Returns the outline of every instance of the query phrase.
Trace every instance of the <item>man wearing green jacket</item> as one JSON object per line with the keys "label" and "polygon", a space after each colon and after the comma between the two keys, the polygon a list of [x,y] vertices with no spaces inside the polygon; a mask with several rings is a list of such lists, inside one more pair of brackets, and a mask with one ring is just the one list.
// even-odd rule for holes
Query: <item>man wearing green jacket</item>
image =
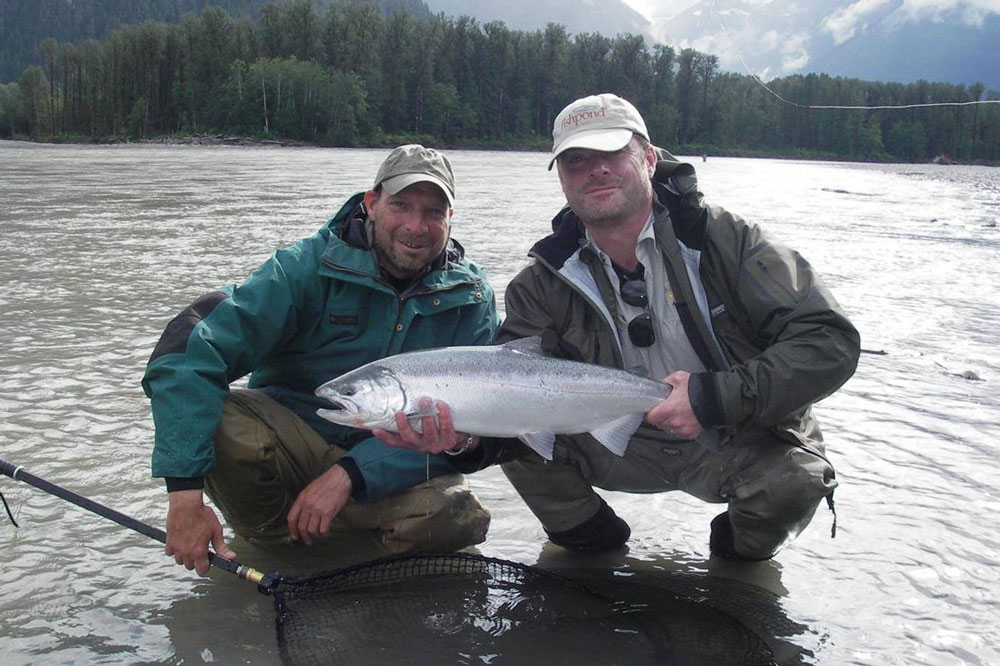
{"label": "man wearing green jacket", "polygon": [[[490,517],[446,460],[386,446],[366,431],[338,426],[315,415],[322,405],[313,392],[319,384],[381,357],[417,349],[491,343],[498,324],[493,292],[481,270],[464,257],[464,250],[450,235],[455,180],[448,158],[434,150],[410,144],[393,150],[382,164],[371,190],[353,196],[316,234],[276,253],[239,285],[228,285],[201,297],[168,324],[149,361],[142,385],[151,402],[155,428],[152,473],[166,479],[169,500],[166,553],[202,575],[208,570],[208,545],[227,558],[236,556],[223,540],[221,523],[202,497],[206,491],[234,531],[252,542],[271,543],[301,540],[308,544],[327,535],[335,518],[354,528],[374,532],[389,551],[457,549],[483,541]],[[230,383],[249,374],[248,389],[230,389]],[[452,433],[452,445],[468,441],[468,436]]]}
{"label": "man wearing green jacket", "polygon": [[[693,167],[650,145],[645,123],[632,103],[608,93],[572,101],[555,119],[552,159],[568,204],[552,222],[553,232],[533,246],[533,261],[512,280],[505,294],[506,316],[498,341],[535,336],[556,356],[628,370],[672,385],[672,395],[650,411],[620,458],[587,434],[557,437],[551,462],[511,440],[485,438],[452,459],[459,470],[472,471],[498,462],[554,543],[577,550],[606,550],[624,545],[631,530],[593,488],[642,493],[680,490],[706,501],[729,505],[710,523],[709,548],[714,555],[743,560],[769,559],[807,526],[824,497],[831,508],[836,479],[810,406],[838,389],[854,372],[860,352],[860,337],[811,266],[798,253],[768,238],[759,227],[702,200]],[[392,443],[426,451],[445,450],[453,443],[419,440],[413,431],[403,427]],[[680,517],[662,516],[665,524]]]}

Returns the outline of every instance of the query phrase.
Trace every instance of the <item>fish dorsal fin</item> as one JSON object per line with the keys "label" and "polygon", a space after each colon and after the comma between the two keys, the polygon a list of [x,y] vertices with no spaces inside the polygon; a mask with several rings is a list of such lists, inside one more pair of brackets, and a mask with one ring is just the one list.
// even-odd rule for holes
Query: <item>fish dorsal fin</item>
{"label": "fish dorsal fin", "polygon": [[546,356],[542,346],[542,339],[539,335],[513,340],[500,346],[506,350],[519,353],[542,356]]}
{"label": "fish dorsal fin", "polygon": [[555,435],[550,432],[531,432],[519,435],[519,438],[526,444],[540,455],[547,460],[552,460],[554,447]]}
{"label": "fish dorsal fin", "polygon": [[606,448],[619,456],[624,455],[630,439],[642,422],[643,413],[630,414],[600,426],[590,431],[590,434]]}

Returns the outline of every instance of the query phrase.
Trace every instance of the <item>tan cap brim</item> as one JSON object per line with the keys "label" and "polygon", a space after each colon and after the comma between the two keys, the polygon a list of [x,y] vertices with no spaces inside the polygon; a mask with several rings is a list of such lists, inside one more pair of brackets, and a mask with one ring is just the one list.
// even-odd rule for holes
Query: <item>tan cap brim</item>
{"label": "tan cap brim", "polygon": [[423,182],[431,183],[439,187],[445,195],[448,201],[450,207],[454,207],[454,197],[445,183],[441,180],[430,175],[421,173],[414,173],[412,174],[403,174],[384,180],[381,184],[384,189],[391,195],[397,194],[404,189],[416,183]]}
{"label": "tan cap brim", "polygon": [[612,152],[622,149],[630,142],[634,132],[630,129],[599,129],[601,130],[580,131],[573,134],[562,143],[554,148],[548,167],[549,171],[560,154],[570,149],[579,148],[608,152]]}

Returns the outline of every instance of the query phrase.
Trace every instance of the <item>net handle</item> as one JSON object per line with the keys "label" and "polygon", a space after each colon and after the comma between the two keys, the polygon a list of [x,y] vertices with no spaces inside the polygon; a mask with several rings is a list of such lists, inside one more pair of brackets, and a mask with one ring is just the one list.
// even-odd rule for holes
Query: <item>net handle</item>
{"label": "net handle", "polygon": [[[20,481],[97,514],[132,530],[165,544],[167,535],[163,530],[154,527],[59,486],[27,472],[23,468],[0,458],[0,472],[16,481]],[[209,558],[211,564],[252,583],[260,584],[266,575],[250,567],[224,558],[210,551]]]}

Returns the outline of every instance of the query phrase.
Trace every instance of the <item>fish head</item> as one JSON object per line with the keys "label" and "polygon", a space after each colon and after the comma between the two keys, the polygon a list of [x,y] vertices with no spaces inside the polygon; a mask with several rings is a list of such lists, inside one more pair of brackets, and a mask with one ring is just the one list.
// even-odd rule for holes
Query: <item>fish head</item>
{"label": "fish head", "polygon": [[406,403],[406,395],[403,385],[390,369],[374,365],[363,367],[322,384],[315,390],[315,394],[331,404],[333,408],[316,410],[318,415],[334,423],[351,427],[372,428],[376,427],[396,431],[394,416],[396,412],[404,410]]}

